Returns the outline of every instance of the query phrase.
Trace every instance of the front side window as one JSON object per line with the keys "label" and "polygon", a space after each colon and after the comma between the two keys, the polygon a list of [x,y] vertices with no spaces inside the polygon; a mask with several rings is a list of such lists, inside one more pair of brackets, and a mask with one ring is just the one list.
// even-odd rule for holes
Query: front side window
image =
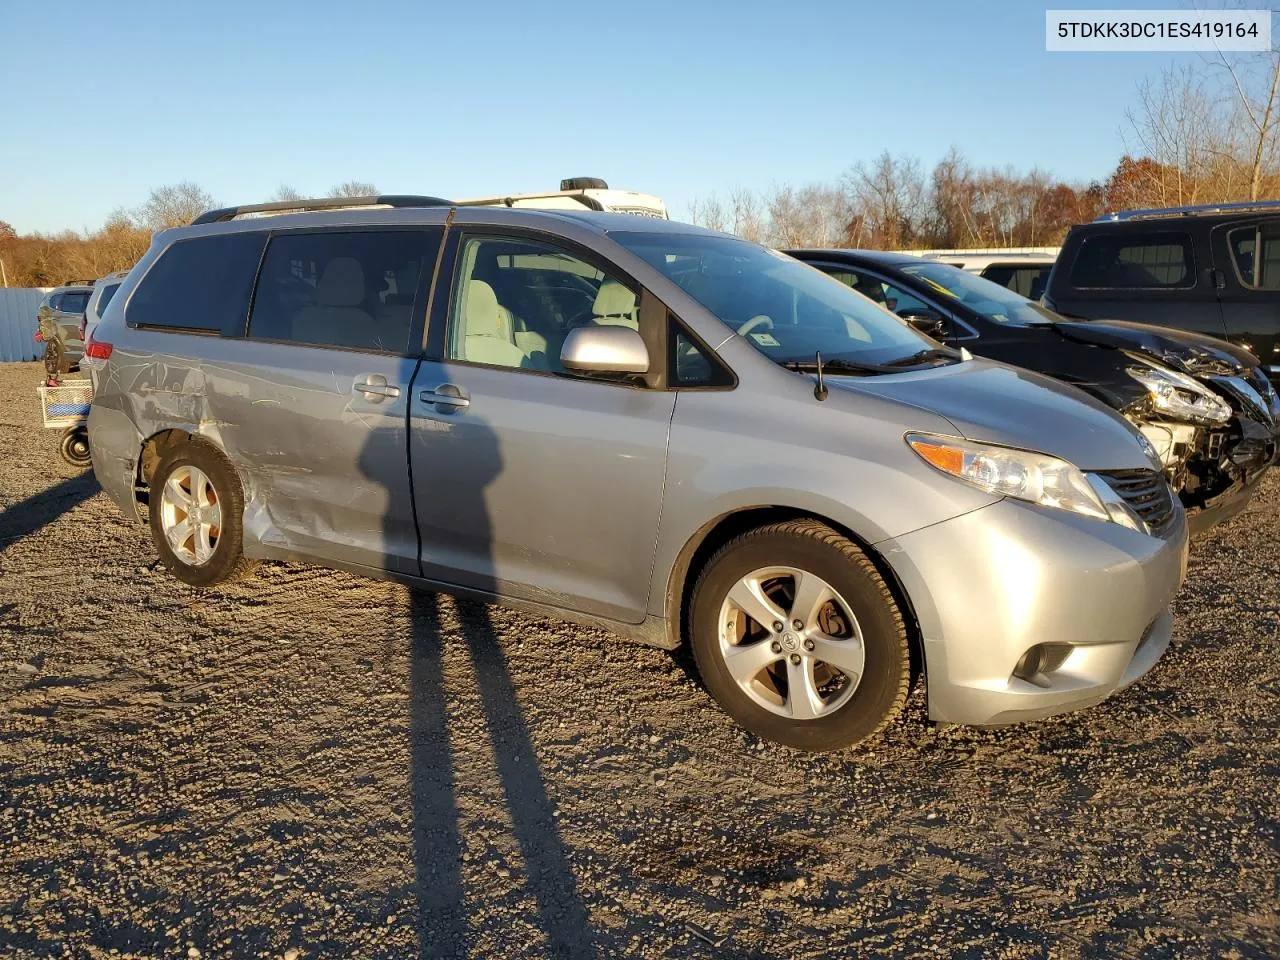
{"label": "front side window", "polygon": [[254,279],[264,240],[261,233],[234,233],[199,237],[178,241],[171,245],[150,268],[133,293],[127,306],[126,319],[131,325],[233,334],[242,333]]}
{"label": "front side window", "polygon": [[896,364],[931,352],[938,346],[881,306],[817,269],[748,241],[716,235],[614,231],[611,237],[671,280],[765,356],[779,363],[810,364],[819,351],[824,360],[866,365]]}
{"label": "front side window", "polygon": [[1069,276],[1069,285],[1079,288],[1134,289],[1189,288],[1196,285],[1190,237],[1181,233],[1162,232],[1142,235],[1092,236],[1083,242]]}
{"label": "front side window", "polygon": [[847,268],[841,268],[824,271],[848,286],[896,314],[917,310],[928,309],[927,303],[909,293],[871,274]]}
{"label": "front side window", "polygon": [[265,254],[249,327],[249,337],[307,345],[398,353],[408,352],[417,291],[422,270],[434,261],[427,234],[418,230],[393,231],[317,232],[273,236]]}
{"label": "front side window", "polygon": [[566,334],[576,327],[592,325],[619,325],[639,331],[639,299],[632,286],[568,251],[542,241],[485,237],[466,239],[462,245],[449,326],[448,351],[449,359],[518,369],[563,372],[559,357]]}
{"label": "front side window", "polygon": [[1259,227],[1251,227],[1232,231],[1228,237],[1233,258],[1241,280],[1245,285],[1259,289],[1270,290],[1280,289],[1280,234],[1271,232]]}

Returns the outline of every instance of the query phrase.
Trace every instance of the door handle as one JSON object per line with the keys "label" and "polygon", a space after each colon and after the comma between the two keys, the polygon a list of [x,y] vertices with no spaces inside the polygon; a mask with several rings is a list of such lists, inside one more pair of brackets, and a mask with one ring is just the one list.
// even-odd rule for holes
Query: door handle
{"label": "door handle", "polygon": [[470,399],[461,388],[451,383],[444,383],[431,390],[423,390],[419,397],[423,403],[432,404],[438,406],[459,409],[469,407]]}
{"label": "door handle", "polygon": [[387,382],[386,378],[380,375],[368,375],[364,381],[357,381],[354,385],[354,389],[361,393],[374,402],[381,402],[383,398],[397,398],[400,394],[400,387]]}

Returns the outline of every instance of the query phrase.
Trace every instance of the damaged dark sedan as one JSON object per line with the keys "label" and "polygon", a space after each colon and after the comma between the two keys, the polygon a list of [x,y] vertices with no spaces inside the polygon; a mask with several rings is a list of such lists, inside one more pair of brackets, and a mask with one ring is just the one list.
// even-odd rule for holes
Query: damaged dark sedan
{"label": "damaged dark sedan", "polygon": [[1160,456],[1170,483],[1185,505],[1193,534],[1238,514],[1247,504],[1259,480],[1276,458],[1280,401],[1255,356],[1226,342],[1187,331],[1116,321],[1068,320],[1000,286],[943,263],[900,254],[842,250],[797,250],[788,252],[864,294],[940,341],[1072,383],[1120,412],[1140,429]]}

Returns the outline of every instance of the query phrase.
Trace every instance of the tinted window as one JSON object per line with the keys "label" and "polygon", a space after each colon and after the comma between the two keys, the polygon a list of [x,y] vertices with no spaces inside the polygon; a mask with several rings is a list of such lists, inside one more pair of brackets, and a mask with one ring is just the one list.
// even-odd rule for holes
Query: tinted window
{"label": "tinted window", "polygon": [[638,295],[631,287],[564,249],[543,242],[518,239],[478,238],[466,240],[460,255],[459,278],[450,325],[449,358],[512,368],[561,372],[560,355],[565,335],[576,326],[615,325],[639,329]]}
{"label": "tinted window", "polygon": [[1042,297],[1051,266],[1047,265],[992,265],[982,271],[981,276],[986,279],[1005,287],[1024,297],[1036,300]]}
{"label": "tinted window", "polygon": [[104,287],[97,307],[97,313],[100,318],[120,285],[118,282]]}
{"label": "tinted window", "polygon": [[176,242],[165,251],[142,279],[127,305],[126,321],[134,325],[204,331],[220,331],[230,336],[242,333],[255,273],[264,239],[261,233],[243,233],[193,238]]}
{"label": "tinted window", "polygon": [[[1233,231],[1229,236],[1231,249],[1237,270],[1243,283],[1259,289],[1275,290],[1280,289],[1280,235],[1272,235],[1259,228],[1251,227]],[[1261,256],[1257,255],[1260,248]]]}
{"label": "tinted window", "polygon": [[250,337],[304,344],[405,353],[409,348],[409,335],[415,313],[415,297],[424,265],[433,263],[434,249],[428,250],[431,235],[424,231],[321,232],[274,236],[266,250],[249,328]]}
{"label": "tinted window", "polygon": [[1185,234],[1169,233],[1154,233],[1149,235],[1096,236],[1085,239],[1070,274],[1069,282],[1072,286],[1084,288],[1186,288],[1196,285],[1189,237]]}
{"label": "tinted window", "polygon": [[91,293],[89,292],[71,291],[61,295],[55,308],[62,312],[71,313],[80,313],[84,311]]}

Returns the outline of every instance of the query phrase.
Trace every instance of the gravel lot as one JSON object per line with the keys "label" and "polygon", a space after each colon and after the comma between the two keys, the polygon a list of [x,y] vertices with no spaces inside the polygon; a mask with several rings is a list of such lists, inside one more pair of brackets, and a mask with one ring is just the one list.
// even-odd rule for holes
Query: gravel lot
{"label": "gravel lot", "polygon": [[1246,514],[1195,544],[1172,650],[1141,683],[1085,714],[1000,730],[927,727],[920,694],[882,740],[855,752],[813,757],[763,743],[730,724],[677,656],[624,644],[599,633],[301,565],[264,564],[248,580],[199,595],[159,570],[145,528],[126,521],[91,478],[61,464],[54,431],[40,429],[37,364],[0,365],[0,955],[23,957],[424,957],[453,956],[836,957],[873,955],[1274,957],[1280,954],[1278,809],[1280,476],[1269,481]]}

